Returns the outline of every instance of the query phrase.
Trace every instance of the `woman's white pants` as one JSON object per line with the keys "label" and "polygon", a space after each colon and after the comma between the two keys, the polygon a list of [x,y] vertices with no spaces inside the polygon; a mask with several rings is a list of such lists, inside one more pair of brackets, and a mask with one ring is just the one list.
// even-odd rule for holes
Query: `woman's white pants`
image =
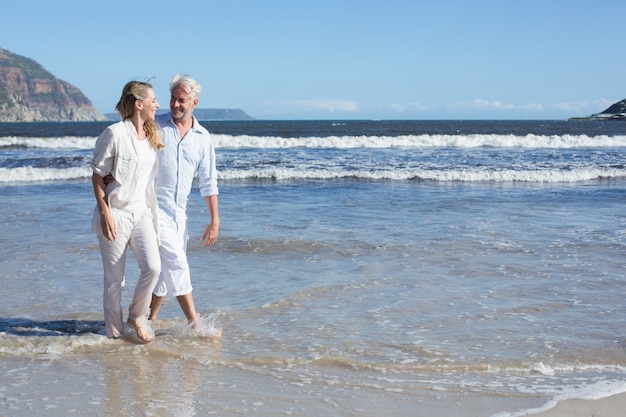
{"label": "woman's white pants", "polygon": [[109,241],[99,233],[98,237],[104,270],[104,283],[103,304],[106,333],[109,338],[118,338],[124,334],[124,327],[122,307],[122,289],[125,284],[125,276],[127,247],[131,248],[136,258],[140,273],[129,309],[129,319],[134,321],[145,318],[149,311],[152,293],[160,273],[161,266],[158,241],[150,210],[139,213],[129,213],[117,210],[112,210],[113,215],[116,220],[116,237],[115,241]]}

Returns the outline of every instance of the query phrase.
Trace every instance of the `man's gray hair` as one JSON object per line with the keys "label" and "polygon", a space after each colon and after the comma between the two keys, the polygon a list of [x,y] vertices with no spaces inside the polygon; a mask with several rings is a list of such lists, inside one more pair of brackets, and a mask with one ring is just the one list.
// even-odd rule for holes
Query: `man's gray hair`
{"label": "man's gray hair", "polygon": [[170,84],[170,92],[179,85],[183,87],[191,97],[191,99],[198,99],[202,90],[202,86],[195,80],[189,76],[182,73],[178,73],[172,77]]}

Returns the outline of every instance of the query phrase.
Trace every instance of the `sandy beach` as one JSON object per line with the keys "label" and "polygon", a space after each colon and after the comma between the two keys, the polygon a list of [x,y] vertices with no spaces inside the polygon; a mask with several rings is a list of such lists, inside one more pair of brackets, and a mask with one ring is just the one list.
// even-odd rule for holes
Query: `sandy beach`
{"label": "sandy beach", "polygon": [[[189,332],[175,297],[166,297],[151,345],[108,339],[102,333],[102,260],[90,224],[95,203],[88,169],[94,138],[68,124],[48,125],[50,137],[38,137],[41,126],[34,124],[20,136],[0,138],[0,197],[2,203],[0,250],[0,376],[0,417],[102,417],[281,416],[436,417],[621,416],[626,397],[613,395],[626,392],[626,271],[623,260],[626,247],[626,174],[623,163],[626,135],[592,136],[598,125],[537,122],[401,122],[265,123],[229,124],[230,133],[217,133],[221,172],[220,210],[222,225],[218,243],[207,249],[199,239],[207,218],[206,204],[195,189],[189,209],[189,255],[197,309],[201,317],[224,332],[219,344]],[[138,274],[135,260],[130,257],[123,303],[126,312]],[[391,132],[410,131],[410,136],[390,136]]]}
{"label": "sandy beach", "polygon": [[546,411],[535,413],[529,413],[528,416],[539,417],[623,417],[626,409],[626,394],[619,394],[595,400],[586,400],[572,399],[559,402],[552,408]]}

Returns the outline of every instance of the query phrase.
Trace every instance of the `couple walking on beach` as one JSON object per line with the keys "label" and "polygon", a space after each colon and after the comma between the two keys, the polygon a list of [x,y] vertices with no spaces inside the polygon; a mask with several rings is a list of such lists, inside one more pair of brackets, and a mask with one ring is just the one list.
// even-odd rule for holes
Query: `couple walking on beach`
{"label": "couple walking on beach", "polygon": [[137,260],[140,272],[131,303],[127,322],[141,341],[149,343],[154,335],[146,319],[155,320],[167,292],[176,297],[190,325],[197,327],[199,318],[194,305],[189,267],[186,254],[187,234],[186,208],[194,177],[198,177],[200,192],[204,199],[210,214],[210,222],[201,236],[205,246],[213,244],[218,237],[220,222],[218,206],[217,172],[214,146],[208,131],[200,124],[193,114],[202,89],[199,83],[187,75],[177,73],[170,82],[170,113],[155,116],[159,105],[152,86],[145,82],[131,81],[125,85],[116,109],[122,120],[107,127],[97,138],[91,163],[93,188],[97,204],[93,217],[92,232],[97,233],[104,271],[104,285],[103,302],[106,335],[111,338],[120,338],[125,334],[121,301],[124,284],[127,248],[131,248]]}

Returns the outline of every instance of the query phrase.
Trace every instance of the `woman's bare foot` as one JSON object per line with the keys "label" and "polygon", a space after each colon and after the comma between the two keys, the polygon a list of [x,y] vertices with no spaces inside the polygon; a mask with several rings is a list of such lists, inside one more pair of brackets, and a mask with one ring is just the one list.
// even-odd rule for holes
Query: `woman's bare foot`
{"label": "woman's bare foot", "polygon": [[131,328],[135,330],[138,338],[142,341],[149,344],[152,340],[152,336],[150,331],[146,323],[142,320],[134,320],[128,319],[127,323]]}

